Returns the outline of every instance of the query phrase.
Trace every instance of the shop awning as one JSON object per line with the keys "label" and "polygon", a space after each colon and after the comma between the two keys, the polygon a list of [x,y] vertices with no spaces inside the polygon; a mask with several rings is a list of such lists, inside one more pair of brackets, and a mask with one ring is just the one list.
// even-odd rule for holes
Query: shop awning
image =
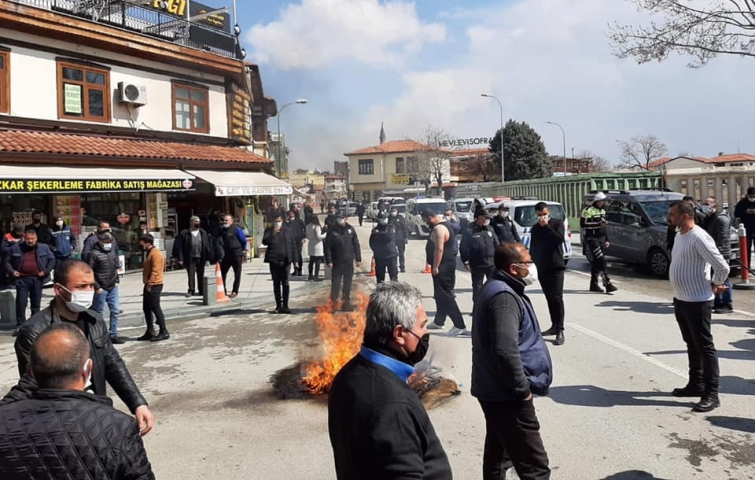
{"label": "shop awning", "polygon": [[293,188],[289,183],[279,179],[269,174],[262,172],[222,171],[200,170],[187,170],[188,173],[208,182],[215,186],[215,195],[223,197],[228,196],[284,195],[289,195],[293,193]]}
{"label": "shop awning", "polygon": [[46,167],[11,165],[1,165],[0,170],[0,194],[45,193],[122,192],[144,192],[189,191],[194,189],[195,177],[183,171],[175,169],[108,168]]}

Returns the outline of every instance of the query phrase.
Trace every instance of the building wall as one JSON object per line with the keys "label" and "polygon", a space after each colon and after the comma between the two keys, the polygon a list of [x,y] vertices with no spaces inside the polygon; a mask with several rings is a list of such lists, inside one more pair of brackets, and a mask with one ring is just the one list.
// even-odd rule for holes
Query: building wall
{"label": "building wall", "polygon": [[680,169],[701,167],[705,165],[704,163],[688,158],[680,157],[672,160],[664,164],[663,168],[668,171],[669,170],[673,170]]}
{"label": "building wall", "polygon": [[[349,157],[350,183],[356,188],[357,184],[364,184],[384,182],[385,180],[384,158],[388,155],[380,154],[357,155]],[[369,175],[363,175],[359,173],[359,160],[366,160],[368,159],[373,160],[373,174]]]}

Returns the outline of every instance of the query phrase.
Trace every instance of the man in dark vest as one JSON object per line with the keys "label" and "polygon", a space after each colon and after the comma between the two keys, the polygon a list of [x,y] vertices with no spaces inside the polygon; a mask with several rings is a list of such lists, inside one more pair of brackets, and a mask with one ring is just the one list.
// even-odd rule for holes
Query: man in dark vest
{"label": "man in dark vest", "polygon": [[467,226],[464,232],[460,247],[461,258],[467,270],[471,272],[474,302],[485,281],[490,278],[494,270],[494,252],[499,243],[498,237],[490,226],[486,213],[482,208],[475,212],[475,221]]}
{"label": "man in dark vest", "polygon": [[290,288],[289,284],[290,264],[294,264],[295,269],[300,269],[302,265],[298,263],[296,248],[300,248],[300,243],[296,239],[289,226],[284,224],[282,217],[279,215],[273,219],[273,225],[264,231],[262,243],[267,247],[264,262],[269,264],[271,274],[273,282],[276,307],[273,313],[291,314],[288,304]]}
{"label": "man in dark vest", "polygon": [[432,268],[432,273],[436,311],[435,319],[427,328],[434,330],[440,330],[444,328],[446,316],[450,316],[454,326],[449,332],[448,336],[470,336],[471,334],[466,328],[464,320],[456,301],[454,293],[456,274],[456,256],[455,249],[457,245],[456,236],[453,229],[447,227],[442,215],[431,209],[427,209],[422,212],[422,218],[427,224],[431,231],[426,246],[426,261]]}
{"label": "man in dark vest", "polygon": [[245,234],[242,228],[234,223],[234,218],[230,215],[225,215],[220,236],[220,240],[223,251],[223,257],[221,263],[221,273],[224,286],[227,293],[227,274],[232,267],[234,274],[234,282],[232,292],[228,298],[234,298],[238,296],[240,286],[242,266],[244,259],[248,256],[249,246]]}
{"label": "man in dark vest", "polygon": [[473,354],[471,394],[478,399],[486,419],[486,436],[483,457],[483,480],[506,478],[506,471],[513,465],[520,479],[545,480],[550,478],[548,459],[539,431],[539,425],[533,403],[533,395],[546,395],[552,380],[552,361],[542,337],[534,308],[525,293],[525,286],[534,284],[537,278],[530,255],[522,243],[507,243],[496,248],[495,257],[496,272],[479,293],[473,315],[472,350]]}
{"label": "man in dark vest", "polygon": [[196,291],[201,297],[203,294],[203,281],[206,263],[212,261],[213,253],[212,242],[207,232],[200,227],[201,221],[197,215],[190,218],[190,228],[181,231],[177,240],[175,243],[173,255],[177,260],[178,264],[186,268],[188,279],[188,286],[187,297],[191,297]]}

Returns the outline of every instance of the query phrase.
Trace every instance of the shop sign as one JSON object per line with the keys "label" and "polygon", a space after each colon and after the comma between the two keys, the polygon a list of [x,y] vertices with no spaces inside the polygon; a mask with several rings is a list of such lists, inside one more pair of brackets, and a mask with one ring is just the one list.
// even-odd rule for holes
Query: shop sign
{"label": "shop sign", "polygon": [[229,93],[227,96],[228,101],[229,123],[229,138],[239,141],[252,143],[252,97],[235,83],[230,83],[228,89]]}
{"label": "shop sign", "polygon": [[391,177],[391,183],[395,185],[408,185],[409,183],[409,176],[407,175],[393,174]]}
{"label": "shop sign", "polygon": [[192,190],[196,187],[193,179],[160,179],[144,180],[122,179],[87,179],[71,180],[57,179],[53,180],[37,179],[0,179],[0,194],[25,193],[56,193],[79,192],[140,192],[151,191]]}
{"label": "shop sign", "polygon": [[289,195],[293,193],[293,188],[289,185],[282,185],[278,186],[270,185],[255,186],[247,185],[245,186],[226,186],[216,187],[215,190],[216,196],[247,196],[270,195]]}
{"label": "shop sign", "polygon": [[66,83],[64,86],[64,109],[66,114],[70,114],[79,115],[83,113],[82,104],[82,86],[80,85]]}

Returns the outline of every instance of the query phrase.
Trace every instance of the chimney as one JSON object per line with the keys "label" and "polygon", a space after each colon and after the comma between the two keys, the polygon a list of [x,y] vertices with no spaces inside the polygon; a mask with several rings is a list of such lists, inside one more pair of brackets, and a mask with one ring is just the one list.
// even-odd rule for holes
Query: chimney
{"label": "chimney", "polygon": [[718,156],[723,156],[724,154],[724,152],[720,152],[719,151]]}

